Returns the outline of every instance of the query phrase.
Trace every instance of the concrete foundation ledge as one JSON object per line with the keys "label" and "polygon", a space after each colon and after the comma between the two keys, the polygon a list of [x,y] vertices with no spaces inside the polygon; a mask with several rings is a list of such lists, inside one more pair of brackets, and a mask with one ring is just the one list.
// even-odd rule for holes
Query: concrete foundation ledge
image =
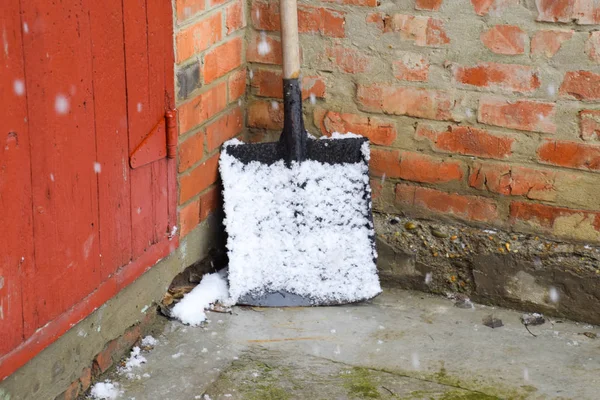
{"label": "concrete foundation ledge", "polygon": [[592,244],[569,242],[534,235],[487,229],[437,220],[414,219],[376,212],[375,220],[379,258],[378,266],[381,279],[385,286],[424,291],[444,295],[460,293],[480,303],[501,306],[596,324],[600,324],[600,246]]}
{"label": "concrete foundation ledge", "polygon": [[219,241],[222,237],[221,217],[211,216],[181,240],[179,248],[162,260],[131,284],[82,321],[75,325],[65,334],[21,368],[0,383],[0,400],[36,400],[75,399],[89,387],[94,377],[105,371],[127,353],[136,342],[151,330],[157,313],[156,305],[165,293],[173,279],[187,267],[205,258],[211,248],[220,245]]}

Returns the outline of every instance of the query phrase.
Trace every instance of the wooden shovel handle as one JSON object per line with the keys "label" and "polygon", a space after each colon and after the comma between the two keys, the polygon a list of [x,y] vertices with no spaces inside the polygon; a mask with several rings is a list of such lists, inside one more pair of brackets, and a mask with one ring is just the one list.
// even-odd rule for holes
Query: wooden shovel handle
{"label": "wooden shovel handle", "polygon": [[299,41],[298,30],[297,0],[280,0],[281,34],[282,39],[283,61],[283,79],[298,79],[300,75]]}

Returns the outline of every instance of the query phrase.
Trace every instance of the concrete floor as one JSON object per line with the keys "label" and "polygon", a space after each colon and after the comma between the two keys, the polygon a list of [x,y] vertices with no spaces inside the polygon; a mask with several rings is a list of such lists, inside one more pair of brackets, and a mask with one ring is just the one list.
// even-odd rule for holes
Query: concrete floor
{"label": "concrete floor", "polygon": [[[147,363],[133,370],[140,378],[131,380],[114,372],[108,377],[119,382],[123,399],[258,399],[358,399],[362,398],[403,399],[600,399],[600,340],[585,336],[584,332],[600,333],[597,327],[565,321],[548,320],[544,325],[531,327],[534,337],[521,325],[519,312],[476,305],[474,309],[462,309],[454,306],[452,301],[416,292],[389,290],[370,303],[341,307],[272,309],[234,308],[233,315],[209,313],[210,323],[204,328],[191,328],[169,320],[162,335],[156,336],[160,343],[145,355]],[[491,314],[503,321],[504,327],[493,329],[482,324],[482,319]]]}

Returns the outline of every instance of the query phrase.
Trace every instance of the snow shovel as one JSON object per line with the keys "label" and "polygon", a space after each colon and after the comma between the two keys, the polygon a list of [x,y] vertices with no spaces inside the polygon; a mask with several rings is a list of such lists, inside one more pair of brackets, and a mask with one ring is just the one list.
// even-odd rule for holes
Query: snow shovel
{"label": "snow shovel", "polygon": [[303,124],[296,0],[280,0],[283,59],[284,125],[280,140],[273,143],[245,144],[236,139],[226,142],[220,157],[220,172],[222,176],[229,270],[230,297],[235,303],[258,306],[309,306],[346,304],[366,300],[377,296],[381,290],[376,268],[376,251],[368,170],[369,148],[368,140],[362,136],[333,134],[331,138],[314,139],[308,136]]}

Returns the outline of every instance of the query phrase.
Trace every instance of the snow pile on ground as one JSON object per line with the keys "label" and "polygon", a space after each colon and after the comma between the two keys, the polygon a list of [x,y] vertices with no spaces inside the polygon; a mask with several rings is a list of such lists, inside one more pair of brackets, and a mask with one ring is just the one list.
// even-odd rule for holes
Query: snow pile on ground
{"label": "snow pile on ground", "polygon": [[143,338],[141,343],[143,347],[153,347],[157,345],[158,344],[158,340],[153,337],[154,336],[149,335]]}
{"label": "snow pile on ground", "polygon": [[125,361],[125,365],[118,368],[118,372],[122,374],[126,374],[128,379],[133,379],[135,378],[140,379],[141,377],[131,372],[134,368],[138,367],[147,362],[146,358],[141,354],[141,350],[139,346],[134,346],[132,350],[129,358]]}
{"label": "snow pile on ground", "polygon": [[108,380],[96,383],[92,388],[91,393],[92,399],[101,400],[116,400],[123,392],[119,388],[118,383],[114,383]]}
{"label": "snow pile on ground", "polygon": [[225,277],[225,271],[216,273],[204,275],[199,285],[195,287],[192,291],[185,295],[183,299],[172,309],[172,316],[178,319],[183,323],[193,326],[197,326],[206,320],[205,309],[208,309],[210,305],[218,301],[223,304],[229,304],[229,291],[227,281]]}
{"label": "snow pile on ground", "polygon": [[[371,240],[374,230],[370,217],[371,199],[363,193],[370,193],[368,170],[369,149],[367,141],[362,148],[363,162],[331,165],[309,160],[287,168],[282,160],[270,165],[252,161],[246,165],[228,153],[227,148],[244,144],[236,139],[226,142],[220,160],[220,170],[224,187],[225,226],[228,236],[229,275],[231,299],[235,302],[248,293],[259,296],[265,289],[272,292],[285,291],[309,298],[316,302],[347,302],[358,301],[373,297],[381,292],[375,261],[376,254]],[[332,140],[342,140],[348,136],[335,133]]]}

